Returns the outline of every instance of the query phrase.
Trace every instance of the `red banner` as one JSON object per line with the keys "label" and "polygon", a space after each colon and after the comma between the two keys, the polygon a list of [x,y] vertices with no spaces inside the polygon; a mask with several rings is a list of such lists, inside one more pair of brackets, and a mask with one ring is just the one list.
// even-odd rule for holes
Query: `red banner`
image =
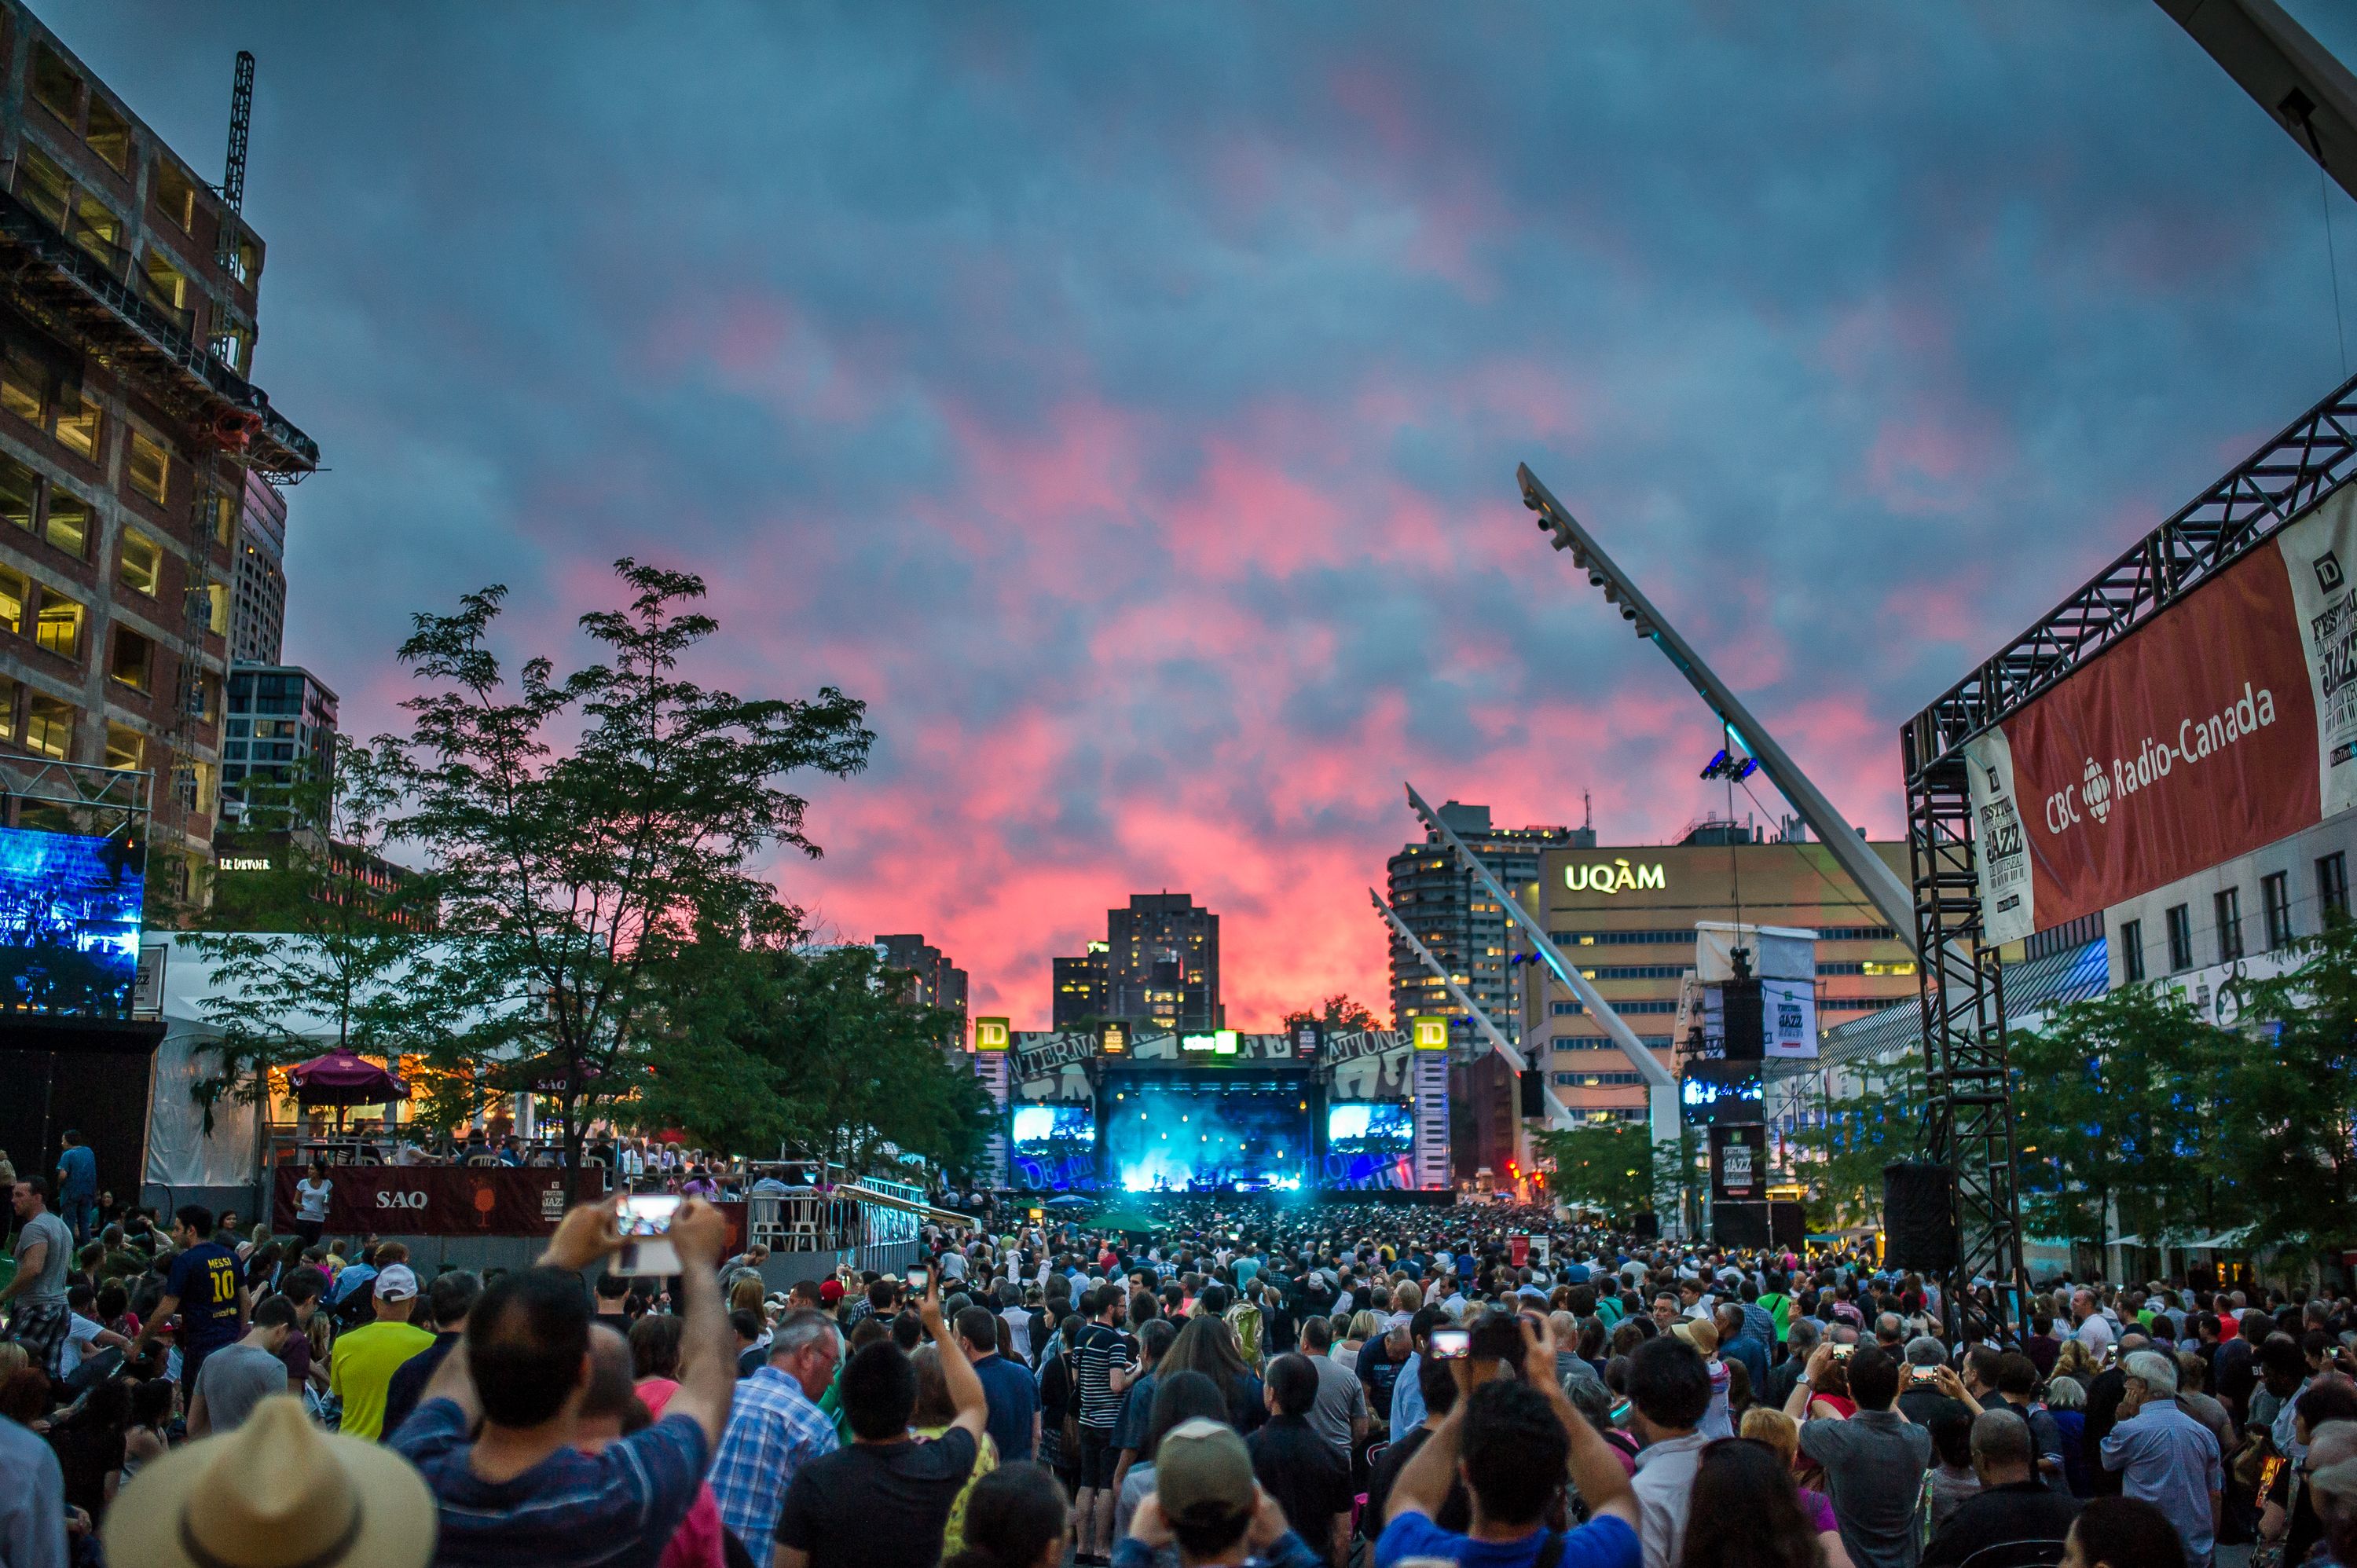
{"label": "red banner", "polygon": [[2253,552],[1967,748],[1979,839],[1985,927],[1990,940],[2009,940],[2084,916],[2266,845],[2317,822],[2321,815],[2319,726],[2300,614],[2284,553],[2273,542]]}
{"label": "red banner", "polygon": [[[549,1234],[565,1208],[562,1170],[544,1167],[403,1166],[345,1165],[329,1168],[331,1189],[326,1230],[335,1234],[534,1236]],[[296,1186],[301,1173],[294,1165],[281,1165],[275,1170],[272,1226],[279,1233],[292,1233],[296,1223]],[[582,1175],[578,1193],[584,1200],[603,1193],[602,1174],[590,1171]]]}

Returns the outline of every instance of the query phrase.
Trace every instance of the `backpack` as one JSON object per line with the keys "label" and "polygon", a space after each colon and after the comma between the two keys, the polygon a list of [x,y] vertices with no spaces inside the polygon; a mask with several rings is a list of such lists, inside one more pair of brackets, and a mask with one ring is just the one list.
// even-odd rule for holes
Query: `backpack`
{"label": "backpack", "polygon": [[1240,1351],[1248,1366],[1258,1366],[1261,1359],[1262,1316],[1258,1305],[1249,1302],[1241,1302],[1229,1309],[1225,1318],[1235,1333]]}

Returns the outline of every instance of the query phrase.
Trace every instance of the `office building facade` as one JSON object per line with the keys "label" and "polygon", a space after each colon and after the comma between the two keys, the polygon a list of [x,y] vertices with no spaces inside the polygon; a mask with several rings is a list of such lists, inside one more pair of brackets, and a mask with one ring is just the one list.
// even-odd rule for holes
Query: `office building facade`
{"label": "office building facade", "polygon": [[909,999],[925,1005],[953,1011],[963,1015],[968,1005],[968,974],[937,947],[927,942],[921,934],[878,935],[873,942],[886,966],[909,976]]}
{"label": "office building facade", "polygon": [[[1510,961],[1509,917],[1435,833],[1408,845],[1387,862],[1388,897],[1396,913],[1510,1042],[1521,1036],[1523,976]],[[1544,854],[1593,841],[1593,829],[1544,826],[1507,829],[1492,827],[1490,807],[1449,801],[1437,810],[1442,820],[1510,892],[1528,888],[1539,880]],[[1454,1020],[1462,1013],[1445,985],[1395,934],[1391,943],[1390,972],[1394,1027],[1405,1028],[1408,1017],[1445,1015]],[[1451,1024],[1460,1042],[1473,1037]]]}
{"label": "office building facade", "polygon": [[1052,1015],[1058,1027],[1097,1019],[1118,1019],[1140,1027],[1201,1030],[1224,1027],[1219,973],[1219,918],[1186,892],[1132,895],[1126,908],[1108,910],[1106,940],[1090,942],[1084,954],[1052,959]]}
{"label": "office building facade", "polygon": [[0,5],[0,770],[26,777],[54,761],[150,773],[149,882],[167,897],[199,898],[209,877],[221,778],[234,542],[244,489],[256,475],[291,481],[317,468],[317,446],[279,414],[251,380],[263,245],[234,210],[20,4]]}
{"label": "office building facade", "polygon": [[[1532,908],[1562,955],[1572,961],[1664,1067],[1676,1072],[1674,1034],[1681,985],[1695,969],[1696,922],[1737,922],[1815,930],[1819,1033],[1887,1009],[1916,1005],[1915,957],[1821,843],[1763,842],[1739,823],[1695,824],[1676,844],[1549,850],[1543,857]],[[1523,1041],[1534,1065],[1544,1063],[1558,1096],[1577,1120],[1644,1122],[1648,1112],[1642,1077],[1585,1007],[1555,983],[1533,954],[1514,966],[1532,977],[1523,1005]],[[1868,846],[1903,877],[1908,871],[1907,846],[1892,841]]]}

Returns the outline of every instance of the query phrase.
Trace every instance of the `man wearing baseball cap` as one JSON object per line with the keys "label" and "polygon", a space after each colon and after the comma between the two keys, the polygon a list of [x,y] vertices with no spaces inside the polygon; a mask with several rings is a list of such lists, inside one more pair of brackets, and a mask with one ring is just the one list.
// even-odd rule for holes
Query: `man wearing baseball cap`
{"label": "man wearing baseball cap", "polygon": [[1150,1568],[1159,1548],[1175,1542],[1183,1568],[1234,1568],[1252,1557],[1266,1568],[1318,1568],[1320,1561],[1287,1526],[1281,1506],[1255,1481],[1250,1455],[1240,1434],[1222,1423],[1197,1417],[1165,1433],[1157,1450],[1154,1491],[1140,1504],[1127,1534],[1111,1554],[1113,1568]]}
{"label": "man wearing baseball cap", "polygon": [[384,1266],[371,1283],[374,1320],[343,1333],[333,1342],[329,1391],[342,1399],[340,1433],[373,1442],[381,1437],[390,1380],[401,1365],[434,1344],[434,1335],[409,1322],[419,1293],[415,1273],[406,1263],[397,1262]]}

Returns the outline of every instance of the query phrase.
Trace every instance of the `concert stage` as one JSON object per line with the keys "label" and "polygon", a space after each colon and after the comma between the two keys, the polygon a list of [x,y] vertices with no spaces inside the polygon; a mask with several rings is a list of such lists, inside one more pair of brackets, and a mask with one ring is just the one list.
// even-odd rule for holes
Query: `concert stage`
{"label": "concert stage", "polygon": [[1448,1190],[1446,1049],[1415,1050],[1403,1032],[1366,1031],[1324,1039],[1307,1036],[1006,1034],[1007,1050],[977,1052],[977,1071],[1008,1112],[998,1151],[1006,1185],[1022,1191],[1269,1197]]}

